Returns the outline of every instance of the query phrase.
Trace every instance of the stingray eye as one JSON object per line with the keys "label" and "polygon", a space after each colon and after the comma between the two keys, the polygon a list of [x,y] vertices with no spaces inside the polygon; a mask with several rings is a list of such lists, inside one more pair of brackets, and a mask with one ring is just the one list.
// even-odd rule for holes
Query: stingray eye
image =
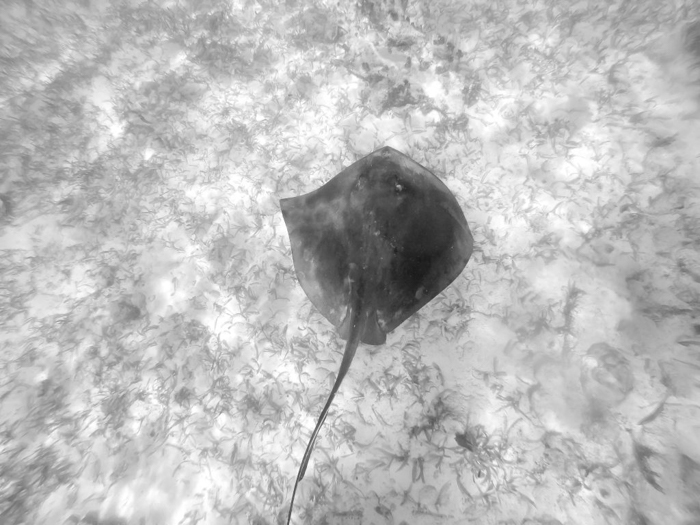
{"label": "stingray eye", "polygon": [[403,191],[404,187],[401,181],[401,180],[397,174],[394,174],[393,179],[394,189],[395,193],[399,194]]}
{"label": "stingray eye", "polygon": [[362,172],[359,176],[357,180],[357,186],[359,189],[363,189],[367,184],[369,175],[365,172]]}

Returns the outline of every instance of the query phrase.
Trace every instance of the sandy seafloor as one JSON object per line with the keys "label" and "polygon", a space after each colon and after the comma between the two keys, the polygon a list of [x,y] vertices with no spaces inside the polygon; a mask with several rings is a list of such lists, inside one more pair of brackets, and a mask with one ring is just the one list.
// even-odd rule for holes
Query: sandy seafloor
{"label": "sandy seafloor", "polygon": [[700,514],[700,3],[693,0],[579,1],[562,0],[404,1],[82,1],[3,0],[0,24],[0,523],[93,525],[284,524],[299,460],[337,371],[344,342],[307,299],[297,281],[278,199],[312,191],[357,159],[388,144],[433,170],[456,196],[475,236],[475,251],[466,269],[448,289],[374,348],[362,345],[327,420],[298,494],[292,523],[356,525],[487,524],[699,524]]}

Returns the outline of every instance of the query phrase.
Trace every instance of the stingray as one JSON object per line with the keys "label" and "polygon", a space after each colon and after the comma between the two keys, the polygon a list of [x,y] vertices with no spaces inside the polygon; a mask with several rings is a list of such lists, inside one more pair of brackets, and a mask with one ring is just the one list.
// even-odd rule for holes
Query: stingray
{"label": "stingray", "polygon": [[290,240],[295,271],[301,286],[312,303],[337,330],[340,337],[347,341],[338,374],[312,434],[301,462],[292,495],[287,523],[289,525],[298,484],[304,477],[314,444],[334,398],[350,366],[360,342],[371,345],[382,345],[389,333],[441,292],[461,273],[472,253],[473,240],[462,210],[448,187],[427,169],[393,148],[383,147],[347,167],[323,186],[305,195],[280,200],[280,205]]}

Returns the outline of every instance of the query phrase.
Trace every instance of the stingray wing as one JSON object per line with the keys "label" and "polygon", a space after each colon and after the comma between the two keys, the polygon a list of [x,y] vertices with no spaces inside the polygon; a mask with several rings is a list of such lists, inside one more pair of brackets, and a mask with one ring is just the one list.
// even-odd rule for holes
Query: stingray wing
{"label": "stingray wing", "polygon": [[280,204],[290,239],[295,270],[300,283],[306,294],[319,311],[336,327],[340,326],[345,316],[350,298],[350,288],[348,280],[350,272],[350,255],[360,233],[352,230],[352,225],[348,223],[344,215],[348,208],[347,195],[352,187],[351,171],[357,163],[336,176],[323,186],[305,195],[291,198],[281,199]]}

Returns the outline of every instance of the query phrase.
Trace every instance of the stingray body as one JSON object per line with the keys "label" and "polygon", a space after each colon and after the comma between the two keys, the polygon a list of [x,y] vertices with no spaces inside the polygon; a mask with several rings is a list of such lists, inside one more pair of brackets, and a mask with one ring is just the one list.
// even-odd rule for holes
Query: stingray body
{"label": "stingray body", "polygon": [[347,341],[339,372],[307,446],[294,486],[287,524],[290,523],[296,490],[305,473],[313,446],[333,400],[347,372],[360,342],[373,345],[383,344],[388,334],[443,290],[459,275],[471,256],[473,241],[464,214],[449,189],[431,172],[395,149],[383,147],[349,166],[320,188],[305,195],[281,200],[280,205],[289,234],[296,273],[302,287],[313,304],[336,328],[340,336]]}

